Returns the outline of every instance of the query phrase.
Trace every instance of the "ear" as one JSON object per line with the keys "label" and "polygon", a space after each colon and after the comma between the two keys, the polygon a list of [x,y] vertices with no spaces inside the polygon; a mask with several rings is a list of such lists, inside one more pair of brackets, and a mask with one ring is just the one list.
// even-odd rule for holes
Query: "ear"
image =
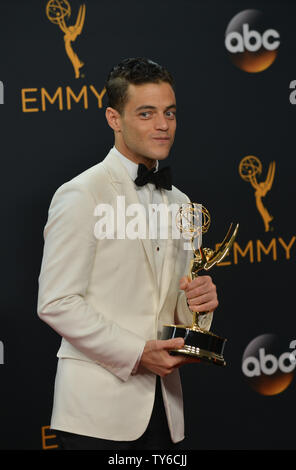
{"label": "ear", "polygon": [[121,117],[118,111],[113,108],[109,107],[107,107],[105,114],[107,121],[109,125],[115,132],[119,132],[121,129]]}

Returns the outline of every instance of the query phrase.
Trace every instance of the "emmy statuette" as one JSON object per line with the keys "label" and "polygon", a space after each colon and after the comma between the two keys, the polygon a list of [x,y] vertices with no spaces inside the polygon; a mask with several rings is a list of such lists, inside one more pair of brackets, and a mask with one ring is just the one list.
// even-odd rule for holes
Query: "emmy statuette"
{"label": "emmy statuette", "polygon": [[[223,241],[217,250],[202,247],[201,238],[203,233],[208,231],[210,224],[210,215],[206,208],[197,203],[189,203],[187,204],[182,204],[177,214],[176,221],[178,229],[189,238],[193,252],[193,258],[191,262],[188,276],[191,281],[196,278],[202,270],[207,271],[211,269],[227,255],[234,241],[238,231],[239,224],[238,223],[232,231],[232,223]],[[220,337],[209,331],[202,329],[199,325],[199,317],[208,313],[193,312],[193,320],[191,326],[179,325],[164,325],[161,338],[165,340],[178,337],[184,338],[185,343],[182,349],[169,351],[173,355],[181,355],[193,357],[208,363],[224,366],[226,365],[223,355],[224,347],[227,339]]]}

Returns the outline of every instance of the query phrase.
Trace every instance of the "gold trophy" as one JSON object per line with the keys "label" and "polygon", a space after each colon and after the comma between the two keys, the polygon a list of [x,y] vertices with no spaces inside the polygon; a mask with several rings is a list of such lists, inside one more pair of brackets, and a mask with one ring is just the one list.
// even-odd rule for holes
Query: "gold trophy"
{"label": "gold trophy", "polygon": [[[182,204],[177,214],[176,221],[178,228],[190,241],[193,252],[193,258],[191,262],[188,276],[190,280],[195,279],[202,270],[208,271],[224,258],[229,251],[234,241],[238,231],[239,224],[238,223],[232,231],[232,223],[223,241],[217,250],[202,247],[202,234],[208,231],[211,222],[210,215],[206,208],[197,203],[189,203],[187,204]],[[225,366],[226,364],[223,355],[224,347],[227,339],[220,337],[209,331],[200,328],[199,323],[199,317],[208,313],[193,312],[193,320],[191,326],[179,325],[164,325],[163,327],[161,339],[169,339],[177,337],[184,338],[185,343],[182,349],[172,350],[170,354],[190,356],[212,364]]]}

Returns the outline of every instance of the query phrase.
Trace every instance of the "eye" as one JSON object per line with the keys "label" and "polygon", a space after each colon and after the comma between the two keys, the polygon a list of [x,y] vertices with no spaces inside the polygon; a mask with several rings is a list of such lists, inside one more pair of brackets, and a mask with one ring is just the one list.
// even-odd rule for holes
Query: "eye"
{"label": "eye", "polygon": [[168,111],[167,110],[166,115],[168,118],[173,119],[176,117],[176,112],[174,111]]}
{"label": "eye", "polygon": [[140,115],[141,118],[147,119],[151,116],[151,112],[145,111],[147,112],[141,112]]}

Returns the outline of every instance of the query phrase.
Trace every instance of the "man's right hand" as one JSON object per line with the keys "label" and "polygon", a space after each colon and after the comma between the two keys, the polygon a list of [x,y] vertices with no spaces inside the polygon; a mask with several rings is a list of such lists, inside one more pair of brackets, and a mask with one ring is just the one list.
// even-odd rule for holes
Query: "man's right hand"
{"label": "man's right hand", "polygon": [[186,357],[179,355],[173,356],[169,354],[170,350],[183,348],[184,342],[184,338],[174,338],[167,340],[151,340],[147,341],[141,357],[140,364],[152,372],[162,377],[163,377],[171,373],[174,369],[179,367],[184,364],[201,362],[200,360],[192,358],[187,359]]}

